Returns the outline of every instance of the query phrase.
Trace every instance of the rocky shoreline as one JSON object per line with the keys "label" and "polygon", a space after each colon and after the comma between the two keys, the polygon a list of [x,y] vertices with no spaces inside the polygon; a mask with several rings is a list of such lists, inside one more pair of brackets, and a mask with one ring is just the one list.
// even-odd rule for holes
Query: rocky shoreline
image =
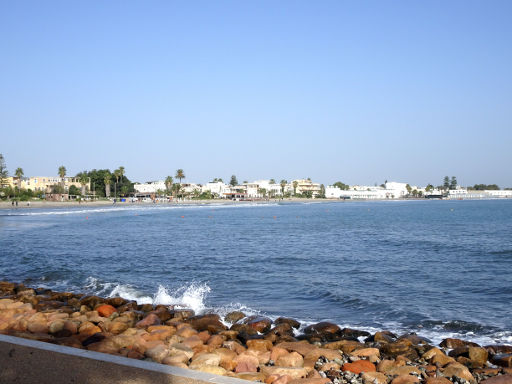
{"label": "rocky shoreline", "polygon": [[27,287],[22,284],[0,281],[0,333],[24,338],[155,362],[200,371],[270,384],[413,384],[417,383],[436,384],[457,383],[512,384],[512,346],[502,345],[483,346],[458,339],[444,339],[439,346],[431,345],[430,341],[414,334],[396,335],[385,330],[374,334],[353,329],[341,329],[335,324],[323,322],[306,327],[300,335],[295,334],[300,325],[295,319],[279,318],[273,322],[265,317],[246,316],[241,312],[231,312],[223,320],[215,313],[196,315],[192,310],[178,309],[163,305],[139,304],[119,297],[109,298]]}

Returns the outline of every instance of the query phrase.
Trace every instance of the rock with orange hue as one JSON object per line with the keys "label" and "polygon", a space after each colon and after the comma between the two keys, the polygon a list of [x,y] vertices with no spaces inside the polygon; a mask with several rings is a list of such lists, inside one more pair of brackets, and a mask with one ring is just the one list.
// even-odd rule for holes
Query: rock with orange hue
{"label": "rock with orange hue", "polygon": [[264,382],[266,376],[262,373],[259,372],[255,373],[246,372],[242,372],[240,373],[236,373],[234,377],[244,380],[255,381]]}
{"label": "rock with orange hue", "polygon": [[219,366],[219,365],[221,361],[221,356],[217,354],[213,353],[200,353],[202,354],[195,355],[192,359],[192,361],[189,366],[192,369],[196,369],[196,367],[203,365]]}
{"label": "rock with orange hue", "polygon": [[383,344],[381,348],[381,352],[386,355],[393,357],[395,357],[402,354],[406,354],[411,351],[412,345],[412,343],[408,340],[401,340],[396,342]]}
{"label": "rock with orange hue", "polygon": [[295,379],[293,380],[288,382],[288,384],[327,384],[331,383],[331,380],[327,378],[306,378],[304,379]]}
{"label": "rock with orange hue", "polygon": [[342,333],[340,328],[335,324],[327,322],[319,322],[321,323],[314,324],[309,326],[304,329],[304,334],[309,338],[317,338],[321,341],[335,341],[341,338]]}
{"label": "rock with orange hue", "polygon": [[93,335],[94,334],[102,332],[102,331],[99,327],[94,324],[90,322],[86,321],[80,325],[79,329],[78,329],[80,337],[84,340],[88,337]]}
{"label": "rock with orange hue", "polygon": [[272,344],[270,341],[263,339],[251,339],[253,340],[248,340],[246,343],[248,349],[257,351],[261,351],[265,352],[270,350],[272,348]]}
{"label": "rock with orange hue", "polygon": [[481,382],[481,384],[512,384],[512,374],[503,374],[505,375],[495,376],[487,379]]}
{"label": "rock with orange hue", "polygon": [[384,374],[380,372],[363,372],[361,376],[363,380],[364,384],[387,384],[388,380],[387,376]]}
{"label": "rock with orange hue", "polygon": [[220,348],[226,339],[226,337],[222,335],[217,335],[219,334],[210,336],[207,342],[208,345],[213,347],[214,348]]}
{"label": "rock with orange hue", "polygon": [[233,360],[237,357],[237,353],[233,351],[226,348],[218,348],[212,351],[212,352],[219,355],[220,357],[220,361],[219,365],[225,369],[229,371],[231,371],[235,370],[237,363]]}
{"label": "rock with orange hue", "polygon": [[189,360],[188,356],[184,353],[178,353],[176,354],[167,356],[162,359],[162,364],[170,365],[172,366],[176,366],[176,364],[187,364]]}
{"label": "rock with orange hue", "polygon": [[227,322],[231,324],[233,324],[244,318],[246,315],[242,312],[238,311],[234,311],[227,314],[224,319]]}
{"label": "rock with orange hue", "polygon": [[185,338],[187,338],[191,336],[196,335],[198,334],[197,330],[193,329],[191,326],[187,325],[182,327],[177,327],[177,330],[176,335]]}
{"label": "rock with orange hue", "polygon": [[252,316],[245,319],[244,323],[257,332],[262,333],[269,331],[271,327],[272,323],[272,322],[269,318],[258,316]]}
{"label": "rock with orange hue", "polygon": [[337,370],[335,371],[341,370],[341,365],[335,362],[328,362],[322,365],[321,366],[319,370],[322,372],[325,372],[331,370]]}
{"label": "rock with orange hue", "polygon": [[376,332],[373,336],[372,341],[382,343],[391,343],[395,341],[396,341],[396,335],[391,332],[387,331],[378,331],[380,332]]}
{"label": "rock with orange hue", "polygon": [[320,357],[324,357],[325,359],[330,360],[341,359],[341,354],[339,351],[335,350],[320,348],[316,348],[309,351],[304,357],[304,367],[310,370],[314,369],[316,362]]}
{"label": "rock with orange hue", "polygon": [[203,341],[197,335],[193,335],[183,340],[182,344],[192,349],[196,348],[195,347],[203,345]]}
{"label": "rock with orange hue", "polygon": [[117,312],[116,308],[115,308],[111,305],[107,304],[103,304],[96,308],[96,310],[100,316],[107,318],[111,316],[113,313]]}
{"label": "rock with orange hue", "polygon": [[243,353],[235,357],[233,360],[236,364],[235,372],[239,373],[240,372],[257,372],[257,370],[259,365],[259,361],[257,357],[247,352],[243,352]]}
{"label": "rock with orange hue", "polygon": [[68,331],[71,335],[78,333],[78,327],[77,323],[71,320],[66,320],[64,323],[64,329]]}
{"label": "rock with orange hue", "polygon": [[496,365],[503,367],[508,368],[512,367],[512,353],[507,353],[509,354],[502,353],[504,354],[497,354],[492,357],[491,362]]}
{"label": "rock with orange hue", "polygon": [[452,384],[452,382],[446,378],[442,377],[428,377],[426,380],[426,384]]}
{"label": "rock with orange hue", "polygon": [[271,354],[270,359],[275,362],[279,357],[284,356],[289,354],[289,353],[286,349],[279,347],[276,346],[271,349]]}
{"label": "rock with orange hue", "polygon": [[407,366],[403,366],[395,367],[387,371],[386,374],[393,376],[398,376],[412,374],[420,375],[422,373],[421,372],[418,368],[414,366],[410,366],[406,365]]}
{"label": "rock with orange hue", "polygon": [[386,373],[395,368],[402,365],[399,365],[395,360],[391,360],[385,359],[379,362],[377,366],[377,371],[379,372]]}
{"label": "rock with orange hue", "polygon": [[463,379],[472,382],[475,380],[473,376],[468,369],[468,368],[461,364],[454,362],[456,363],[451,363],[442,370],[442,374],[443,373],[445,377],[450,377],[455,376],[461,379]]}
{"label": "rock with orange hue", "polygon": [[136,327],[139,328],[145,328],[154,325],[159,325],[162,323],[157,315],[153,313],[149,313],[144,319],[136,323]]}
{"label": "rock with orange hue", "polygon": [[377,371],[375,365],[370,362],[366,360],[359,360],[352,363],[346,363],[342,366],[342,370],[344,371],[348,371],[357,374],[359,374],[363,372],[373,372]]}
{"label": "rock with orange hue", "polygon": [[211,333],[216,333],[223,330],[227,329],[225,325],[220,321],[219,315],[215,314],[207,314],[205,315],[201,315],[192,317],[186,320],[188,324],[198,331],[208,331]]}
{"label": "rock with orange hue", "polygon": [[98,342],[87,345],[87,350],[89,350],[102,353],[113,354],[117,354],[119,349],[118,348],[112,341],[108,340],[105,340]]}
{"label": "rock with orange hue", "polygon": [[323,345],[324,348],[338,350],[342,350],[343,352],[348,354],[355,350],[359,348],[363,348],[365,346],[361,343],[353,340],[340,340],[338,341],[330,342]]}
{"label": "rock with orange hue", "polygon": [[36,333],[48,333],[48,327],[47,320],[46,316],[42,313],[36,313],[30,317],[27,321],[27,329],[29,332]]}
{"label": "rock with orange hue", "polygon": [[415,376],[411,375],[403,375],[395,377],[392,381],[391,384],[414,384],[419,383],[419,378]]}
{"label": "rock with orange hue", "polygon": [[183,353],[187,355],[190,360],[194,355],[194,351],[191,348],[187,347],[182,344],[178,343],[174,343],[169,346],[169,355],[173,356],[174,355]]}
{"label": "rock with orange hue", "polygon": [[309,343],[306,341],[302,341],[298,342],[285,342],[277,344],[276,347],[284,348],[290,352],[294,351],[299,353],[303,356],[305,356],[310,352],[314,350],[318,349],[318,347]]}
{"label": "rock with orange hue", "polygon": [[240,354],[245,351],[246,351],[246,348],[239,343],[240,342],[234,340],[230,340],[223,343],[223,347],[234,351],[238,354]]}
{"label": "rock with orange hue", "polygon": [[290,367],[303,367],[304,365],[304,358],[299,353],[295,352],[292,352],[288,354],[280,357],[275,361],[275,366]]}
{"label": "rock with orange hue", "polygon": [[201,340],[204,344],[205,343],[209,340],[210,336],[210,333],[207,331],[202,331],[197,334],[197,335]]}
{"label": "rock with orange hue", "polygon": [[373,356],[380,357],[380,353],[379,349],[375,348],[361,348],[363,349],[358,349],[351,352],[350,354],[351,356],[364,357],[368,357]]}
{"label": "rock with orange hue", "polygon": [[267,376],[274,375],[284,376],[285,375],[289,376],[293,379],[297,379],[306,378],[308,371],[304,368],[289,368],[285,367],[265,366],[260,366],[260,370],[263,374]]}
{"label": "rock with orange hue", "polygon": [[216,366],[205,364],[201,364],[203,365],[196,365],[194,368],[195,370],[207,373],[218,375],[226,375],[227,371],[221,367],[220,366]]}

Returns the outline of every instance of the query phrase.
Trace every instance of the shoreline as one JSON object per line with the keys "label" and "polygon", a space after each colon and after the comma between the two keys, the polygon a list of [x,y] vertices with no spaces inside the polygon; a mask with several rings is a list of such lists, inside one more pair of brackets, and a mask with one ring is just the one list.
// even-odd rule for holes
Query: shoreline
{"label": "shoreline", "polygon": [[[12,206],[11,201],[0,201],[0,210],[13,210],[63,208],[83,208],[106,207],[145,207],[172,206],[177,207],[181,206],[206,205],[242,205],[262,204],[260,205],[271,204],[304,203],[314,204],[329,203],[373,202],[393,202],[416,201],[435,201],[430,199],[418,198],[390,199],[350,199],[348,200],[336,199],[285,198],[287,199],[275,199],[247,201],[237,201],[217,199],[209,200],[189,200],[177,202],[168,202],[149,203],[143,202],[116,202],[115,204],[109,200],[101,200],[84,202],[70,201],[54,202],[56,201],[30,201],[29,205],[27,200],[18,202],[18,206]],[[512,200],[509,198],[494,198],[490,199],[441,199],[445,201],[491,201]]]}
{"label": "shoreline", "polygon": [[31,288],[18,283],[0,282],[0,333],[25,338],[175,366],[270,384],[389,384],[436,384],[495,383],[495,379],[512,380],[512,346],[502,345],[481,346],[475,343],[458,339],[444,339],[437,347],[426,339],[415,334],[396,335],[384,330],[371,333],[355,329],[341,328],[332,323],[322,322],[310,325],[299,331],[300,323],[291,318],[279,318],[275,320],[259,316],[248,316],[238,311],[228,313],[223,319],[216,313],[196,314],[192,310],[163,305],[141,304],[118,297],[105,298],[77,293],[58,292],[43,288]]}

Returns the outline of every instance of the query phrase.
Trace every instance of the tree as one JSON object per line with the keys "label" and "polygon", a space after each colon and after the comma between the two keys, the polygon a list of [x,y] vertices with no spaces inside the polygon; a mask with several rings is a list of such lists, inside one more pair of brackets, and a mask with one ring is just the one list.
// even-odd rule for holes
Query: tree
{"label": "tree", "polygon": [[324,198],[325,199],[326,197],[325,192],[325,188],[324,184],[321,184],[320,187],[320,192],[318,196],[316,197],[320,198]]}
{"label": "tree", "polygon": [[451,190],[455,190],[457,187],[457,180],[455,176],[452,176],[451,179],[450,184],[450,188]]}
{"label": "tree", "polygon": [[83,197],[86,193],[86,185],[88,184],[89,180],[89,178],[86,171],[83,171],[83,172],[79,174],[79,178],[78,178],[81,185],[81,194]]}
{"label": "tree", "polygon": [[230,185],[234,187],[234,186],[238,185],[238,181],[235,175],[232,175],[230,181]]}
{"label": "tree", "polygon": [[337,187],[342,190],[348,190],[349,188],[349,186],[345,184],[340,181],[333,183],[334,188],[335,187]]}
{"label": "tree", "polygon": [[212,181],[212,183],[223,183],[223,179],[221,178],[214,178]]}
{"label": "tree", "polygon": [[284,189],[287,184],[288,184],[287,180],[283,179],[280,181],[281,191],[283,195],[284,193]]}
{"label": "tree", "polygon": [[269,181],[269,184],[276,184],[276,183],[275,179],[271,178]]}
{"label": "tree", "polygon": [[427,193],[428,192],[429,192],[433,190],[434,188],[432,184],[428,184],[425,189]]}
{"label": "tree", "polygon": [[23,168],[19,167],[15,170],[15,174],[18,179],[18,189],[21,190],[21,184],[22,178],[24,174]]}
{"label": "tree", "polygon": [[183,169],[178,169],[176,172],[175,178],[180,180],[179,181],[180,185],[181,185],[182,178],[183,179],[187,177],[185,175]]}
{"label": "tree", "polygon": [[447,190],[450,188],[450,180],[449,176],[445,176],[443,182],[443,187],[446,191]]}
{"label": "tree", "polygon": [[0,188],[1,188],[6,184],[6,180],[8,176],[8,171],[6,165],[5,160],[2,154],[0,152]]}
{"label": "tree", "polygon": [[106,173],[108,174],[105,174],[103,182],[104,182],[105,188],[105,195],[106,197],[110,197],[110,186],[112,179],[112,177],[110,173]]}
{"label": "tree", "polygon": [[406,186],[407,194],[410,195],[411,195],[412,188],[408,183]]}
{"label": "tree", "polygon": [[113,174],[116,179],[115,188],[115,195],[116,199],[118,197],[117,190],[117,185],[119,181],[120,175],[120,170],[118,169],[116,169]]}
{"label": "tree", "polygon": [[173,178],[171,176],[167,176],[165,180],[165,184],[167,189],[168,194],[171,191],[173,183]]}
{"label": "tree", "polygon": [[80,194],[80,190],[75,185],[71,185],[68,192],[70,196],[71,195],[78,195]]}
{"label": "tree", "polygon": [[118,170],[119,170],[119,174],[121,182],[122,184],[123,182],[123,177],[125,173],[125,168],[124,166],[120,166]]}
{"label": "tree", "polygon": [[64,178],[66,175],[66,173],[67,171],[65,166],[60,166],[58,169],[58,174],[61,179],[61,183],[62,189],[64,191],[64,184],[65,186]]}
{"label": "tree", "polygon": [[297,181],[293,181],[292,185],[293,185],[294,196],[295,194],[296,196],[296,192],[298,184],[298,183]]}
{"label": "tree", "polygon": [[258,194],[263,195],[261,196],[266,197],[267,195],[267,190],[264,188],[258,188]]}

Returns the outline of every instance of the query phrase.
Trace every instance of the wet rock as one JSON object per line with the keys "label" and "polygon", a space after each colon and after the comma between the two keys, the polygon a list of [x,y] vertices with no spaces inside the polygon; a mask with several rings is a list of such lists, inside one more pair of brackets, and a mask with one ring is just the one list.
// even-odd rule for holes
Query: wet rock
{"label": "wet rock", "polygon": [[463,340],[452,338],[445,338],[440,344],[441,347],[450,349],[454,349],[458,347],[469,346],[475,347],[479,347],[479,345],[475,343]]}
{"label": "wet rock", "polygon": [[195,329],[199,331],[203,331],[207,330],[211,333],[216,333],[227,329],[225,325],[220,321],[219,315],[215,314],[207,314],[205,315],[195,316],[188,319],[187,322],[189,324]]}
{"label": "wet rock", "polygon": [[300,327],[300,322],[297,321],[297,320],[290,318],[282,317],[280,317],[275,320],[274,324],[278,325],[283,324],[287,324],[291,326],[292,328],[299,329]]}
{"label": "wet rock", "polygon": [[304,329],[304,334],[309,338],[313,337],[317,337],[322,341],[335,341],[341,338],[341,329],[335,324],[327,322],[319,322],[321,323],[314,324],[309,326]]}
{"label": "wet rock", "polygon": [[80,305],[84,305],[92,309],[99,305],[100,304],[104,303],[104,299],[97,296],[91,295],[93,296],[86,296],[82,297],[79,301]]}
{"label": "wet rock", "polygon": [[412,343],[408,340],[403,340],[395,342],[383,344],[381,348],[382,353],[389,356],[394,357],[400,355],[409,353],[411,351],[411,347]]}
{"label": "wet rock", "polygon": [[488,345],[484,347],[488,352],[490,355],[499,354],[503,354],[512,353],[512,345]]}
{"label": "wet rock", "polygon": [[195,312],[193,310],[187,309],[175,309],[170,311],[173,320],[174,319],[180,321],[184,321],[190,318],[195,316]]}
{"label": "wet rock", "polygon": [[159,318],[162,324],[169,320],[172,319],[172,315],[169,310],[167,306],[163,305],[157,305],[154,311],[150,312],[156,314]]}
{"label": "wet rock", "polygon": [[491,360],[492,363],[499,366],[511,368],[512,366],[512,353],[507,353],[509,354],[497,354],[492,357]]}
{"label": "wet rock", "polygon": [[373,372],[377,371],[375,365],[370,362],[366,360],[359,360],[352,363],[347,363],[342,366],[342,370],[344,371],[348,371],[357,374],[359,374],[363,372]]}
{"label": "wet rock", "polygon": [[410,341],[413,345],[431,344],[433,342],[432,341],[426,338],[418,336],[417,334],[413,333],[408,333],[410,334],[405,334],[400,336],[398,339],[399,341],[402,340],[406,340]]}
{"label": "wet rock", "polygon": [[149,313],[145,318],[136,323],[136,327],[139,328],[145,328],[152,325],[160,325],[161,323],[159,318],[156,314],[152,313]]}
{"label": "wet rock", "polygon": [[265,334],[266,336],[270,334],[277,336],[276,338],[277,340],[277,337],[288,336],[293,336],[293,330],[291,325],[287,323],[282,323],[276,325]]}
{"label": "wet rock", "polygon": [[116,307],[115,309],[112,305],[106,304],[102,304],[96,308],[96,312],[97,311],[99,316],[107,318],[111,316],[112,314],[116,312]]}
{"label": "wet rock", "polygon": [[227,322],[232,324],[246,317],[246,316],[243,312],[239,311],[234,311],[227,314],[224,319]]}
{"label": "wet rock", "polygon": [[355,329],[347,328],[342,328],[341,333],[342,337],[348,339],[352,339],[356,340],[356,342],[359,337],[365,337],[370,336],[370,333],[366,331],[363,331]]}
{"label": "wet rock", "polygon": [[251,328],[259,333],[264,333],[270,330],[272,323],[272,322],[269,318],[265,317],[257,316],[252,316],[245,319],[244,322],[247,325]]}

